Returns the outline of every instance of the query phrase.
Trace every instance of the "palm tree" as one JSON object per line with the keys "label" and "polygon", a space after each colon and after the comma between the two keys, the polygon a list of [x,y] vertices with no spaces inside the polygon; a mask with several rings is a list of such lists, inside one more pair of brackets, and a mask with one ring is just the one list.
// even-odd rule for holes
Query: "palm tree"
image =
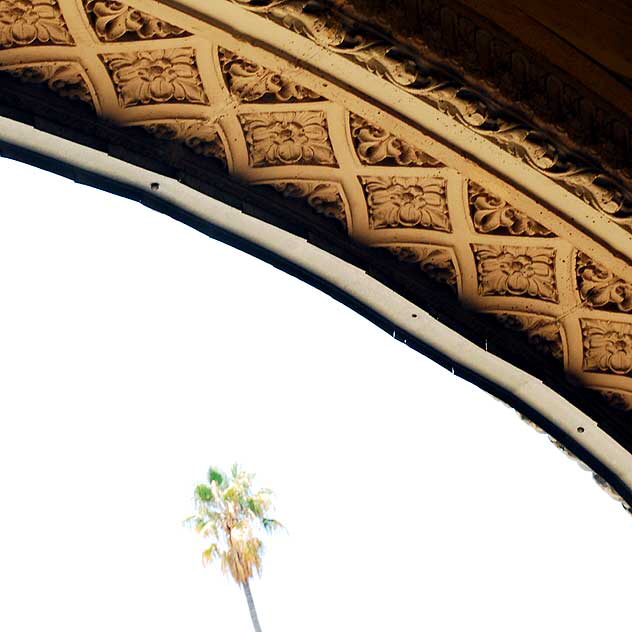
{"label": "palm tree", "polygon": [[258,536],[262,528],[266,531],[270,532],[283,527],[279,522],[269,517],[267,513],[272,506],[272,494],[270,490],[263,489],[253,493],[251,487],[254,475],[245,472],[233,464],[230,477],[213,467],[208,470],[208,483],[197,485],[194,492],[196,513],[185,521],[204,536],[211,538],[212,542],[202,555],[203,562],[207,564],[219,559],[224,574],[230,574],[237,584],[244,589],[255,632],[261,632],[250,588],[249,581],[255,570],[261,575],[261,560],[263,545]]}

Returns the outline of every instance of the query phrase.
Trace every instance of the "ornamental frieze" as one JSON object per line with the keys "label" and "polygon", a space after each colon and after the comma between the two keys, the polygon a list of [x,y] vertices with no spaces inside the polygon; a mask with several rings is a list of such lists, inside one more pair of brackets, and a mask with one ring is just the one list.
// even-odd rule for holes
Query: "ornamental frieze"
{"label": "ornamental frieze", "polygon": [[420,99],[453,118],[469,129],[485,137],[538,172],[550,178],[594,208],[610,216],[613,220],[631,230],[632,220],[632,185],[619,183],[616,178],[585,161],[551,136],[527,122],[505,112],[503,107],[484,94],[480,89],[468,86],[455,75],[429,60],[423,60],[406,48],[364,27],[320,0],[230,0],[246,9],[266,17],[304,36],[316,44],[350,60],[401,90]]}
{"label": "ornamental frieze", "polygon": [[[617,183],[574,159],[567,150],[533,127],[510,117],[477,90],[469,90],[452,75],[326,9],[321,2],[290,1],[218,2],[236,12],[235,3],[259,16],[278,36],[301,42],[296,32],[350,62],[375,85],[395,87],[418,109],[422,100],[436,108],[423,110],[455,127],[441,112],[458,121],[458,132],[486,145],[485,136],[552,180],[547,185],[563,184],[567,207],[539,203],[536,190],[518,188],[508,174],[477,162],[476,157],[461,155],[450,140],[395,111],[378,108],[380,94],[366,94],[293,59],[292,52],[269,42],[260,52],[254,42],[212,24],[197,23],[189,16],[180,23],[173,7],[159,16],[147,12],[152,2],[142,2],[143,9],[109,0],[0,0],[0,70],[17,78],[15,84],[31,97],[47,94],[45,88],[66,99],[93,104],[94,114],[118,125],[144,131],[155,138],[156,155],[171,155],[203,173],[229,174],[238,187],[248,183],[267,196],[283,195],[283,209],[296,208],[301,219],[310,211],[333,220],[313,223],[358,248],[392,253],[391,267],[419,282],[418,274],[452,289],[445,299],[470,310],[497,315],[501,324],[548,357],[589,389],[612,392],[609,400],[621,408],[632,389],[631,371],[625,372],[626,340],[616,328],[632,327],[632,277],[625,265],[625,248],[611,257],[588,223],[593,218],[611,225],[625,246],[629,235],[610,221],[626,224],[625,196]],[[593,209],[580,205],[587,221],[581,227],[573,215],[578,198],[589,202]],[[40,23],[34,34],[26,25]]]}

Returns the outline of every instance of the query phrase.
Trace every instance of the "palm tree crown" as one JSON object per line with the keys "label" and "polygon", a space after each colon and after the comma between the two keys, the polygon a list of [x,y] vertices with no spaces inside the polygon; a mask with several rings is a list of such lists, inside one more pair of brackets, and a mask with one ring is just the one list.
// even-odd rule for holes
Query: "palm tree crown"
{"label": "palm tree crown", "polygon": [[263,545],[259,535],[263,529],[270,532],[282,527],[280,523],[267,515],[272,506],[272,492],[265,488],[254,493],[252,486],[254,475],[247,473],[234,464],[228,476],[212,466],[208,472],[208,483],[197,485],[194,492],[196,511],[186,522],[195,527],[198,532],[211,539],[211,544],[202,554],[203,562],[207,564],[219,559],[224,574],[228,574],[245,590],[255,630],[260,630],[250,592],[249,581],[255,570],[260,576]]}

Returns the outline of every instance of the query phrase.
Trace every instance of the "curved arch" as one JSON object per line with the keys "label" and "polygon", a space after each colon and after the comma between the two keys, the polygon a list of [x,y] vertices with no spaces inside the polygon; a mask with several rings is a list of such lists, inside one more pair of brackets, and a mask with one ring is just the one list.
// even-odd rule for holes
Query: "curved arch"
{"label": "curved arch", "polygon": [[[516,111],[511,111],[433,57],[394,44],[384,33],[358,23],[326,3],[303,0],[236,0],[163,2],[135,0],[131,6],[94,0],[30,0],[27,8],[39,29],[0,28],[0,101],[2,153],[136,199],[293,273],[355,308],[394,335],[521,410],[588,465],[629,505],[632,500],[632,285],[632,200],[625,174],[573,153],[563,142]],[[221,213],[209,214],[204,203],[208,196],[228,203]],[[15,25],[24,17],[18,10],[9,16]]]}

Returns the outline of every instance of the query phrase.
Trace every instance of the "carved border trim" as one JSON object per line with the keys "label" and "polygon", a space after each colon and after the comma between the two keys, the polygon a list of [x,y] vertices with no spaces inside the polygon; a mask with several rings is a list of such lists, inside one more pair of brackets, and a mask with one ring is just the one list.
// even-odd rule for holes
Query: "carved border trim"
{"label": "carved border trim", "polygon": [[473,131],[487,138],[540,173],[548,177],[586,203],[632,231],[632,192],[626,184],[573,152],[546,132],[519,118],[504,111],[503,107],[476,88],[465,84],[456,74],[420,58],[419,53],[408,49],[358,23],[323,0],[228,0],[244,9],[261,15],[309,39],[320,46],[346,58],[453,118]]}

